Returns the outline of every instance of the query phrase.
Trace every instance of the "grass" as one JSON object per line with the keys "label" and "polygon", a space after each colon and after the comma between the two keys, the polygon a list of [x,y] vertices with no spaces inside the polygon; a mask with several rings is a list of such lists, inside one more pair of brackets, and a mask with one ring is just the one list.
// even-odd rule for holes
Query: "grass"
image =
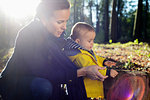
{"label": "grass", "polygon": [[3,48],[5,49],[1,49],[0,52],[0,73],[5,66],[8,60],[11,56],[13,54],[14,48],[7,49]]}

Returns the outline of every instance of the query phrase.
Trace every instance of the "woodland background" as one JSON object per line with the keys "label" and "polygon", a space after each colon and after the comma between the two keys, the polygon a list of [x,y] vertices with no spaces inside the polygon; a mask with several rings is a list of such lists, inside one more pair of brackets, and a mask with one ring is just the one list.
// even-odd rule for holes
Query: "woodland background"
{"label": "woodland background", "polygon": [[[117,47],[118,46],[123,43],[123,44],[132,42],[130,46],[132,46],[136,44],[137,47],[133,47],[135,48],[139,48],[135,50],[139,50],[141,47],[144,53],[143,53],[148,64],[150,63],[150,49],[149,51],[150,45],[149,47],[150,41],[150,0],[69,0],[71,4],[71,15],[69,20],[67,24],[66,37],[68,37],[71,29],[74,24],[79,21],[86,22],[90,24],[94,27],[96,32],[96,36],[95,43],[102,44],[108,44],[117,43]],[[11,17],[7,15],[3,11],[0,5],[0,68],[4,67],[7,60],[10,56],[13,50],[15,39],[16,36],[19,30],[31,21],[34,17],[34,15],[30,16],[26,16],[22,19],[18,19]],[[109,58],[110,58],[110,56],[111,55],[106,55],[106,52],[102,53],[104,54],[99,54]],[[97,48],[96,51],[99,50],[98,52],[102,50],[105,51],[105,50]],[[111,57],[112,59],[114,55],[114,53]],[[123,52],[131,52],[126,50],[126,51]],[[103,48],[106,45],[102,45]],[[138,59],[142,60],[142,57]],[[135,52],[134,49],[132,52]],[[112,53],[111,51],[108,53]],[[141,51],[139,51],[141,55]],[[114,44],[113,47],[115,47]],[[126,56],[121,56],[124,57]],[[138,57],[133,57],[136,58]],[[150,65],[145,65],[148,66]]]}
{"label": "woodland background", "polygon": [[[95,43],[93,49],[98,55],[114,61],[117,63],[117,68],[123,68],[124,71],[132,72],[133,74],[146,73],[146,78],[144,78],[146,87],[144,100],[150,100],[150,88],[149,90],[150,84],[150,0],[69,0],[71,4],[71,15],[69,20],[67,24],[66,37],[67,38],[70,34],[71,29],[74,24],[79,21],[86,22],[90,24],[94,27],[96,32],[96,36]],[[19,30],[29,23],[34,17],[34,14],[26,15],[24,11],[22,11],[22,18],[17,17],[17,12],[13,11],[14,8],[18,10],[23,6],[27,9],[32,10],[28,9],[39,0],[0,0],[0,72],[5,66],[7,61],[13,53],[14,47],[15,39]],[[6,13],[8,9],[8,7],[11,13],[16,13],[16,17],[11,16]],[[108,78],[108,82],[105,83],[112,83]],[[28,1],[25,6],[24,1]],[[6,3],[3,5],[2,1]],[[106,85],[108,84],[103,84]]]}

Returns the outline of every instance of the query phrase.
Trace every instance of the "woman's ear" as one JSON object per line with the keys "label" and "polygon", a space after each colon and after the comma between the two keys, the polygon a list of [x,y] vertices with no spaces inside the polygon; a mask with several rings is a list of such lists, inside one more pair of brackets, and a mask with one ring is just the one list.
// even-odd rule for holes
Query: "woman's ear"
{"label": "woman's ear", "polygon": [[49,19],[45,18],[47,17],[42,16],[41,19],[40,19],[44,26],[48,26],[46,25],[49,24]]}
{"label": "woman's ear", "polygon": [[79,44],[80,42],[80,38],[79,40],[78,38],[74,41]]}
{"label": "woman's ear", "polygon": [[46,26],[46,22],[47,22],[45,18],[44,17],[40,19],[44,26]]}

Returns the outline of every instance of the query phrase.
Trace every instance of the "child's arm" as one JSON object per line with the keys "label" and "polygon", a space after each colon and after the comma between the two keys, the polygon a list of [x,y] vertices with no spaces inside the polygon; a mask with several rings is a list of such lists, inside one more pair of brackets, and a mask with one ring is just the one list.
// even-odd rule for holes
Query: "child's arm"
{"label": "child's arm", "polygon": [[112,61],[107,60],[105,61],[104,62],[104,66],[113,67],[111,66],[116,66],[116,63]]}
{"label": "child's arm", "polygon": [[[99,56],[98,55],[99,62],[102,63],[102,66],[108,66],[109,67],[116,66],[116,63],[112,61],[106,60],[107,59]],[[117,74],[118,76],[118,72],[116,70],[110,69],[108,68],[106,71],[106,75],[113,77],[114,78]]]}
{"label": "child's arm", "polygon": [[115,77],[119,74],[118,73],[116,70],[112,69],[110,71],[110,76],[114,78]]}

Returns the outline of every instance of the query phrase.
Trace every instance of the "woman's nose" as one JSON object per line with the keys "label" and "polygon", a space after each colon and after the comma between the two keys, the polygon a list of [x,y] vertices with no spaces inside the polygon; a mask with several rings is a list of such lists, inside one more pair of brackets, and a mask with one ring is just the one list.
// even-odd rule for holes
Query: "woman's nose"
{"label": "woman's nose", "polygon": [[66,30],[66,23],[62,25],[62,29],[65,30]]}

